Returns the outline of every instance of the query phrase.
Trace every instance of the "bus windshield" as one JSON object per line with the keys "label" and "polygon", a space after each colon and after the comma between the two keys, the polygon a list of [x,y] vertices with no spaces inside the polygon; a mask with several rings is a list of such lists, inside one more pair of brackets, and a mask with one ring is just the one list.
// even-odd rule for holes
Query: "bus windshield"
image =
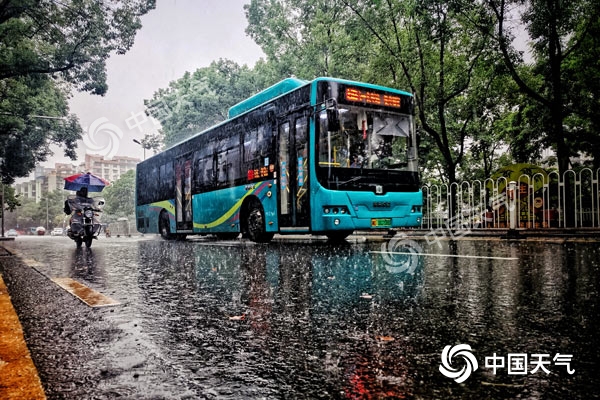
{"label": "bus windshield", "polygon": [[339,129],[331,131],[328,125],[327,111],[323,111],[320,115],[319,156],[319,166],[333,168],[391,169],[402,170],[407,170],[414,164],[408,162],[414,159],[412,145],[413,147],[412,121],[410,115],[396,114],[379,110],[343,105],[338,108],[339,122]]}

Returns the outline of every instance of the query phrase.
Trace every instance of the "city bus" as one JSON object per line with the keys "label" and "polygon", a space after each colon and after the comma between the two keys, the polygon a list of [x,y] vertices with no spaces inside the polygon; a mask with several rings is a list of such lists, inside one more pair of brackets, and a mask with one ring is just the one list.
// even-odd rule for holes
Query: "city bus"
{"label": "city bus", "polygon": [[140,233],[157,233],[166,239],[182,239],[191,234],[211,234],[223,239],[235,239],[240,234],[254,242],[268,242],[277,234],[304,234],[325,235],[332,240],[342,240],[356,230],[390,230],[394,228],[420,226],[422,215],[422,194],[419,181],[417,143],[414,121],[414,99],[410,93],[377,85],[330,78],[320,78],[310,81],[289,78],[231,107],[226,120],[179,143],[138,164],[136,174],[136,227]]}

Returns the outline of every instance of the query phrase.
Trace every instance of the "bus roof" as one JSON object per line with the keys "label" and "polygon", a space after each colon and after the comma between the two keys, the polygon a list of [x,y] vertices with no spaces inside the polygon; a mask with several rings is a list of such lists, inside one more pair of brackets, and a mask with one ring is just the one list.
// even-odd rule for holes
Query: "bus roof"
{"label": "bus roof", "polygon": [[412,97],[412,94],[404,91],[378,85],[366,83],[328,77],[320,77],[311,81],[307,81],[294,78],[287,78],[245,100],[244,100],[229,108],[228,113],[228,119],[234,118],[244,113],[260,106],[272,100],[307,84],[319,81],[328,81],[341,83],[345,84],[356,85],[367,88],[379,90],[385,90]]}
{"label": "bus roof", "polygon": [[390,92],[412,97],[414,95],[405,91],[388,87],[375,84],[368,83],[337,78],[327,77],[320,77],[313,80],[312,82],[324,81],[342,83],[340,84],[353,85],[363,87],[369,89],[389,91]]}
{"label": "bus roof", "polygon": [[287,78],[245,100],[242,101],[228,109],[228,119],[231,119],[280,96],[296,89],[309,83],[310,82],[294,78]]}

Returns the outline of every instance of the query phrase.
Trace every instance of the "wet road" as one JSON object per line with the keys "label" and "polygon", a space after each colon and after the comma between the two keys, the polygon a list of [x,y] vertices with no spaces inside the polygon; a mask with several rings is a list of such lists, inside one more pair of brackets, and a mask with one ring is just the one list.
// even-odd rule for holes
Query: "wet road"
{"label": "wet road", "polygon": [[[39,261],[34,270],[6,257],[1,260],[3,274],[24,327],[30,350],[49,398],[83,399],[308,398],[370,399],[391,398],[587,399],[600,397],[600,352],[599,325],[600,251],[597,243],[549,243],[470,240],[432,244],[416,242],[422,255],[389,254],[387,248],[398,249],[385,242],[336,244],[276,242],[268,245],[202,240],[168,243],[157,238],[113,238],[96,241],[92,249],[78,249],[66,238],[19,238],[10,245],[24,257]],[[90,308],[54,284],[49,278],[72,278],[122,303],[113,307]],[[470,345],[470,351],[446,353],[446,366],[466,379],[461,384],[441,373],[443,348],[463,344]]]}

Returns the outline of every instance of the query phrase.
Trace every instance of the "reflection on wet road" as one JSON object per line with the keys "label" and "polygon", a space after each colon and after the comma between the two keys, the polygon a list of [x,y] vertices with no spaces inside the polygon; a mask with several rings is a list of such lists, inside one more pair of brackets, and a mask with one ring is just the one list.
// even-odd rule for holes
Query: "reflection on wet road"
{"label": "reflection on wet road", "polygon": [[[72,342],[73,354],[80,354],[78,370],[88,371],[87,388],[55,388],[56,374],[77,374],[72,371],[40,371],[51,397],[77,398],[89,393],[96,398],[130,397],[137,398],[347,398],[357,399],[406,398],[588,398],[599,396],[598,294],[600,271],[597,246],[592,244],[552,244],[491,241],[461,241],[423,247],[425,253],[449,256],[418,256],[412,269],[402,272],[390,267],[390,254],[381,254],[382,243],[333,245],[325,243],[299,244],[284,242],[263,245],[241,242],[134,240],[104,240],[91,249],[74,249],[71,243],[49,238],[17,240],[14,245],[23,255],[41,262],[37,270],[49,278],[71,277],[122,303],[109,309],[75,311],[86,324],[85,337]],[[480,367],[461,385],[442,375],[439,369],[444,346],[469,343]],[[508,365],[494,372],[485,366],[486,356],[517,354],[549,354],[548,374],[542,371],[520,375],[507,373]],[[42,361],[51,351],[51,345],[32,332],[32,354],[40,369],[53,364]],[[551,361],[556,353],[572,355],[570,364],[576,373],[568,374],[566,366]],[[82,309],[84,304],[72,304],[58,293],[53,301],[66,303],[65,308]],[[57,335],[55,341],[72,341],[73,337]],[[35,321],[24,326],[36,330]],[[470,254],[479,258],[451,257]],[[93,348],[77,349],[78,344]]]}

